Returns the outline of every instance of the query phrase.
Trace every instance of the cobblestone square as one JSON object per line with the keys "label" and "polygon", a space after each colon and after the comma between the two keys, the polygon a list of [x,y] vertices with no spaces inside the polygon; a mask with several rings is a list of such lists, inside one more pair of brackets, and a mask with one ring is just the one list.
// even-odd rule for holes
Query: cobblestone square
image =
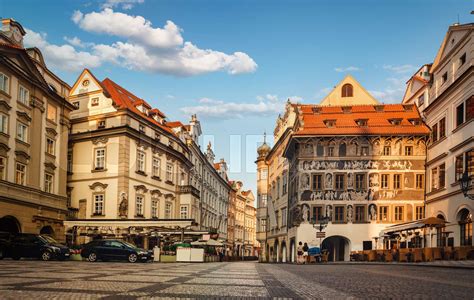
{"label": "cobblestone square", "polygon": [[250,262],[191,264],[180,263],[170,264],[149,263],[145,264],[135,264],[111,262],[104,263],[72,262],[46,262],[26,260],[19,261],[3,260],[0,264],[0,299],[92,299],[103,298],[118,299],[211,298],[237,298],[273,299],[277,298],[296,299],[357,299],[371,298],[410,299],[470,299],[474,294],[473,269],[395,265],[359,265],[339,264],[317,265],[265,264]]}

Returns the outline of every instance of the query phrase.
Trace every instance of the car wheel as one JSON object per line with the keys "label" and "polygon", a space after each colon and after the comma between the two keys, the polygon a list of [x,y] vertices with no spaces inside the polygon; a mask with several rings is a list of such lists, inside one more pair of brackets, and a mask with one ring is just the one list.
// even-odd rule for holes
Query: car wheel
{"label": "car wheel", "polygon": [[41,254],[41,258],[43,261],[47,261],[51,260],[52,256],[51,252],[49,251],[45,251]]}
{"label": "car wheel", "polygon": [[138,258],[137,254],[133,253],[128,256],[128,261],[131,263],[133,263],[137,262]]}
{"label": "car wheel", "polygon": [[95,262],[97,261],[97,257],[96,253],[93,252],[89,254],[88,258],[89,262]]}

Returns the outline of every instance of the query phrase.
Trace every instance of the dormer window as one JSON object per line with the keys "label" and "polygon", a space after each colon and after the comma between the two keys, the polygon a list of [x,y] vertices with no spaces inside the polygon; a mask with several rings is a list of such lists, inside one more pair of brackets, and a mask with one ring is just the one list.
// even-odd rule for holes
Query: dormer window
{"label": "dormer window", "polygon": [[367,127],[368,121],[368,119],[359,119],[357,120],[356,121],[357,125],[361,127]]}
{"label": "dormer window", "polygon": [[98,106],[99,104],[99,99],[97,96],[96,98],[92,98],[91,101],[91,106]]}
{"label": "dormer window", "polygon": [[341,96],[344,97],[353,97],[353,86],[350,84],[344,84],[342,87],[341,92]]}
{"label": "dormer window", "polygon": [[397,126],[401,124],[402,119],[390,119],[389,122],[393,125]]}
{"label": "dormer window", "polygon": [[80,107],[80,102],[78,101],[76,101],[72,103],[75,108],[75,109],[79,109]]}
{"label": "dormer window", "polygon": [[106,127],[106,121],[104,120],[101,120],[97,121],[97,127],[98,129],[102,129]]}
{"label": "dormer window", "polygon": [[421,125],[421,119],[411,119],[409,120],[411,124],[417,126],[417,125]]}
{"label": "dormer window", "polygon": [[335,127],[336,123],[336,120],[325,120],[324,122],[326,126],[326,127],[330,128]]}
{"label": "dormer window", "polygon": [[349,107],[342,107],[343,113],[348,114],[352,112],[352,107],[348,106]]}
{"label": "dormer window", "polygon": [[317,114],[321,113],[321,107],[313,107],[312,110],[313,113]]}
{"label": "dormer window", "polygon": [[384,106],[382,105],[375,105],[374,107],[376,112],[383,112],[384,110]]}
{"label": "dormer window", "polygon": [[404,110],[408,112],[408,111],[412,111],[412,104],[404,104],[403,106]]}

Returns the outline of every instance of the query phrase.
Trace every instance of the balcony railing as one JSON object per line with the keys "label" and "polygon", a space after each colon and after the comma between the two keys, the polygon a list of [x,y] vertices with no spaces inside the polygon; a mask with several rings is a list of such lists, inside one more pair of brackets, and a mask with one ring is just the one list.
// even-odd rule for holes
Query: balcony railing
{"label": "balcony railing", "polygon": [[200,194],[199,190],[194,187],[191,185],[184,185],[182,186],[178,186],[178,193],[184,194],[189,193],[190,193],[194,196],[198,198],[200,198]]}

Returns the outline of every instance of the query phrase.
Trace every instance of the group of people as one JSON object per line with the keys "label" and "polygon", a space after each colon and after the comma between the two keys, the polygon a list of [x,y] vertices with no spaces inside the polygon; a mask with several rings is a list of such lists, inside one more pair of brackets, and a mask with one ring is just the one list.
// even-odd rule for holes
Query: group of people
{"label": "group of people", "polygon": [[309,263],[310,258],[308,253],[309,249],[308,245],[305,241],[304,245],[302,242],[299,242],[297,249],[297,264],[304,264]]}

